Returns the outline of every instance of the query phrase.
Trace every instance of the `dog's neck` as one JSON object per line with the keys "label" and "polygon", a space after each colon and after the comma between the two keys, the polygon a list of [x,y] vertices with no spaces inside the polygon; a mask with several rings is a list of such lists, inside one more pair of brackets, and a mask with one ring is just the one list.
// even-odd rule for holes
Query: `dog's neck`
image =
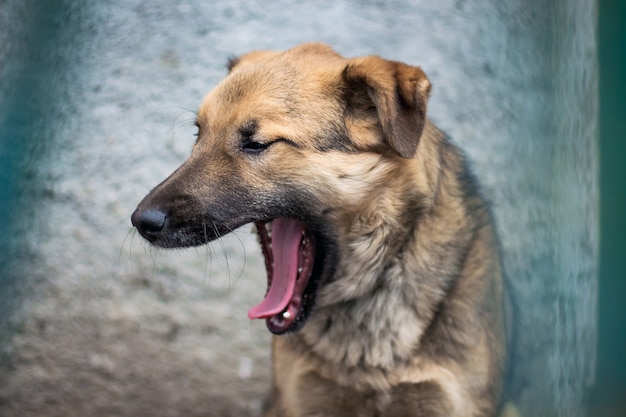
{"label": "dog's neck", "polygon": [[[468,207],[457,204],[464,171],[462,157],[455,153],[457,167],[442,169],[439,165],[443,159],[437,152],[456,152],[451,147],[436,145],[431,141],[446,142],[438,132],[431,130],[422,141],[416,157],[410,161],[402,174],[393,171],[388,181],[413,186],[387,187],[385,192],[372,199],[342,236],[340,261],[334,278],[319,290],[317,307],[304,328],[294,338],[325,363],[349,373],[351,369],[370,369],[373,375],[408,363],[419,348],[420,340],[437,309],[459,272],[464,247],[450,247],[468,245],[472,237],[475,220],[468,213]],[[415,177],[434,170],[438,175],[416,181]],[[449,176],[443,176],[442,172],[454,172]],[[390,207],[397,212],[389,216]],[[425,164],[429,164],[431,169],[423,169]],[[385,379],[373,377],[373,381]]]}

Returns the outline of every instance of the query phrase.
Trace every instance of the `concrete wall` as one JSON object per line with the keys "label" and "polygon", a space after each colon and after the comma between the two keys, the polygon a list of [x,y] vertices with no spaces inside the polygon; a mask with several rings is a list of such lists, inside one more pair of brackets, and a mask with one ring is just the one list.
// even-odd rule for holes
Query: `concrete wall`
{"label": "concrete wall", "polygon": [[249,322],[245,311],[262,297],[265,287],[264,267],[255,240],[247,227],[205,248],[169,252],[152,249],[130,228],[129,215],[143,195],[185,159],[194,140],[190,123],[203,96],[224,76],[227,57],[258,48],[282,49],[307,40],[325,41],[347,56],[374,54],[422,66],[434,84],[429,116],[469,153],[498,219],[507,273],[516,296],[518,333],[512,388],[516,404],[526,416],[582,416],[585,391],[593,379],[595,335],[597,236],[597,72],[595,58],[595,3],[587,1],[498,0],[261,2],[140,0],[29,2],[6,0],[0,5],[0,164],[2,203],[0,307],[0,416],[234,416],[257,415],[269,378],[269,335],[262,322]]}

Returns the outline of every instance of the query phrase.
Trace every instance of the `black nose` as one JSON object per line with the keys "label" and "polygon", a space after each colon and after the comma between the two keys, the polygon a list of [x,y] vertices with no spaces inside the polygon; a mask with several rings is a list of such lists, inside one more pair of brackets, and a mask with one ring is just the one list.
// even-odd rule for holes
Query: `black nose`
{"label": "black nose", "polygon": [[158,209],[150,209],[143,211],[137,210],[131,215],[131,223],[135,226],[142,236],[149,240],[153,241],[163,229],[166,221],[166,214]]}

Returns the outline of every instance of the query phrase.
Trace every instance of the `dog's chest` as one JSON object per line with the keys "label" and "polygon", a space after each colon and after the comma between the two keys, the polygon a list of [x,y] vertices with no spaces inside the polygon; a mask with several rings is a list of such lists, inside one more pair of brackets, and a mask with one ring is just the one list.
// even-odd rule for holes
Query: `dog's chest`
{"label": "dog's chest", "polygon": [[388,392],[378,392],[374,390],[358,391],[352,388],[339,385],[311,371],[301,376],[297,381],[292,394],[295,398],[285,399],[285,405],[291,404],[295,407],[289,410],[287,416],[348,416],[369,417],[384,416],[388,417],[429,416],[448,416],[453,414],[451,404],[447,402],[441,387],[436,382],[404,383],[395,386]]}

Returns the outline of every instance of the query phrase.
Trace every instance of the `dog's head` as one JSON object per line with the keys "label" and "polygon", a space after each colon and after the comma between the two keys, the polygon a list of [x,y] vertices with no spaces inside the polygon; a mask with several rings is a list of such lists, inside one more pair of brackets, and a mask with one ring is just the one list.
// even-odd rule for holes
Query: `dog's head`
{"label": "dog's head", "polygon": [[204,244],[248,223],[256,223],[266,261],[269,289],[264,301],[249,312],[250,318],[266,318],[270,330],[277,333],[298,329],[307,318],[313,304],[318,286],[330,281],[342,256],[340,249],[350,240],[351,226],[378,195],[385,181],[394,181],[394,172],[414,156],[426,122],[426,105],[431,85],[421,69],[373,56],[346,60],[324,44],[305,44],[284,52],[258,51],[230,60],[230,74],[204,99],[197,116],[198,138],[187,161],[146,196],[132,216],[132,222],[143,237],[160,247],[184,247]]}

